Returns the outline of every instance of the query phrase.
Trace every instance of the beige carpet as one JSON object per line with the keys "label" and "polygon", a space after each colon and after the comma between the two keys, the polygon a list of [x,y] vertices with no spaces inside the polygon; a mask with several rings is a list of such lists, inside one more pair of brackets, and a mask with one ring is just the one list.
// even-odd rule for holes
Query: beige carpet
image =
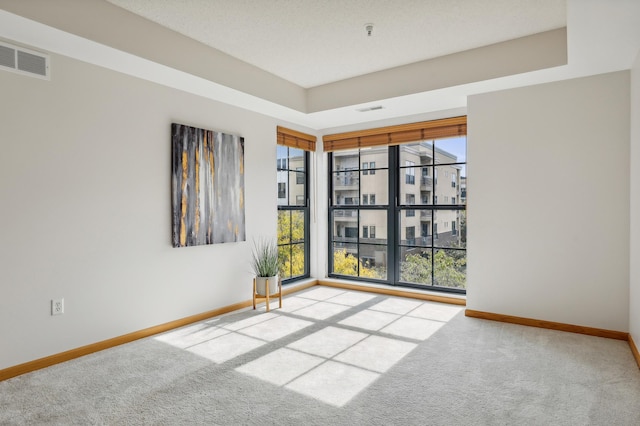
{"label": "beige carpet", "polygon": [[322,287],[315,287],[285,298],[283,309],[238,312],[91,355],[0,383],[0,425],[61,424],[104,424],[113,425],[148,424],[259,425],[263,424],[312,425],[640,425],[640,373],[626,342],[467,318],[457,306]]}

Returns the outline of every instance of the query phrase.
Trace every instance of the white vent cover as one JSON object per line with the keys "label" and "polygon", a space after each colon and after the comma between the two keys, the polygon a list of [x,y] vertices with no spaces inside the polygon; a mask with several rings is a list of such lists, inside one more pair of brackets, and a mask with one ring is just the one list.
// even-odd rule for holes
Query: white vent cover
{"label": "white vent cover", "polygon": [[0,69],[16,72],[22,74],[45,79],[50,79],[49,66],[49,55],[1,42],[0,42]]}
{"label": "white vent cover", "polygon": [[376,105],[376,106],[367,107],[358,109],[355,111],[362,112],[367,112],[371,111],[380,110],[384,108],[384,107],[380,105]]}

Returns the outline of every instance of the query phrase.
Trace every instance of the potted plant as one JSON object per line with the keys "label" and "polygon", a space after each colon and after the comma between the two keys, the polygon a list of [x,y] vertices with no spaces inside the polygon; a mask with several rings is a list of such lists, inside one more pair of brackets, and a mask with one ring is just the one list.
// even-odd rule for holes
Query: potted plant
{"label": "potted plant", "polygon": [[256,293],[263,296],[267,296],[266,285],[267,279],[269,283],[269,296],[278,292],[279,274],[279,263],[277,243],[273,240],[263,238],[253,242],[252,259],[252,269],[256,276]]}

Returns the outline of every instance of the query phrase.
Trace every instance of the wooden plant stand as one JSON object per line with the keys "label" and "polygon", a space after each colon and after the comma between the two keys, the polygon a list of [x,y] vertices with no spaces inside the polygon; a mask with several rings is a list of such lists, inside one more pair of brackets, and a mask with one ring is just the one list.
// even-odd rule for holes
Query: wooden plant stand
{"label": "wooden plant stand", "polygon": [[270,295],[269,286],[269,280],[266,281],[265,287],[267,295],[262,295],[257,293],[256,283],[256,279],[254,276],[253,281],[253,309],[256,310],[256,302],[260,303],[261,301],[266,300],[266,311],[269,312],[270,310],[270,299],[275,297],[279,298],[279,308],[282,308],[282,285],[280,278],[277,283],[278,291],[272,295]]}

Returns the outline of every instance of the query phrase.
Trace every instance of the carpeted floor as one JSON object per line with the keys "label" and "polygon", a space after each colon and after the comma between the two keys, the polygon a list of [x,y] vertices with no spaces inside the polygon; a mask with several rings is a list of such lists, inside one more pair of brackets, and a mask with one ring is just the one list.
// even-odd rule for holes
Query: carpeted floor
{"label": "carpeted floor", "polygon": [[140,424],[171,425],[194,424],[217,425],[640,425],[640,373],[627,342],[468,318],[456,306],[322,287],[315,287],[285,298],[283,310],[244,310],[0,382],[0,425],[75,424],[135,425]]}

